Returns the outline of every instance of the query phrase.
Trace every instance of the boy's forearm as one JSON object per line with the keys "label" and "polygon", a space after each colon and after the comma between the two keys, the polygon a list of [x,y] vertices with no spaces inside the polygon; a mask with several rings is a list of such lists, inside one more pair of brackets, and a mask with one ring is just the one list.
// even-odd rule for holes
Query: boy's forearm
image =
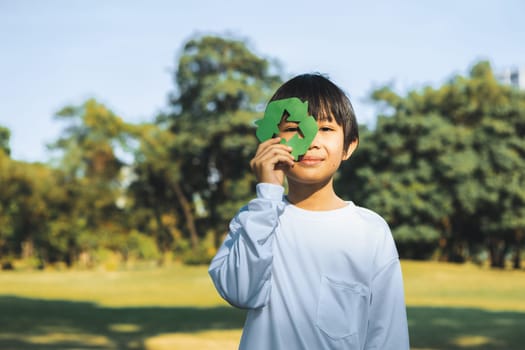
{"label": "boy's forearm", "polygon": [[224,299],[233,305],[244,308],[256,308],[264,306],[267,302],[271,286],[271,275],[273,255],[272,250],[272,240],[283,205],[282,198],[283,190],[281,186],[269,185],[257,185],[257,198],[251,201],[245,210],[240,211],[230,225],[230,231],[227,238],[210,264],[209,273],[218,291]]}

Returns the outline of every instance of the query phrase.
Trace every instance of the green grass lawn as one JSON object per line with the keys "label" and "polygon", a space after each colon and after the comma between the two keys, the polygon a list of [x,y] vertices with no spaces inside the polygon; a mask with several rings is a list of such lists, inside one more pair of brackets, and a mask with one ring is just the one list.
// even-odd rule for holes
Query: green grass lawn
{"label": "green grass lawn", "polygon": [[[91,271],[0,272],[0,350],[130,349],[149,350],[204,349],[236,349],[244,319],[244,312],[231,307],[219,298],[212,285],[205,267],[188,267],[174,265],[166,268],[115,272]],[[514,350],[525,348],[525,271],[494,271],[470,265],[457,265],[437,263],[402,261],[403,266],[412,349],[471,349],[475,350],[488,349]]]}

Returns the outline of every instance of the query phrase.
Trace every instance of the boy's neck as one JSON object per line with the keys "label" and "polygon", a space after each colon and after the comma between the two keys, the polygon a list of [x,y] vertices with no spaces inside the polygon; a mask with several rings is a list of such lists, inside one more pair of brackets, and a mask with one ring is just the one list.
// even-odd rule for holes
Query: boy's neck
{"label": "boy's neck", "polygon": [[333,180],[331,179],[328,183],[322,184],[312,184],[310,185],[289,183],[288,189],[287,199],[290,203],[302,209],[316,211],[323,211],[337,209],[341,208],[347,205],[345,201],[338,197],[333,188]]}

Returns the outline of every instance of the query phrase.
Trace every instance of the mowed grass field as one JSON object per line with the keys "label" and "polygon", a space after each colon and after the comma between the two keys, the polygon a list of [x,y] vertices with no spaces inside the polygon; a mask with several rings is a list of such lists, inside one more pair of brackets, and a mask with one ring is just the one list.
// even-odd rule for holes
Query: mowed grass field
{"label": "mowed grass field", "polygon": [[[62,271],[0,272],[0,350],[32,350],[113,349],[166,350],[189,349],[196,350],[236,350],[244,319],[244,311],[235,309],[219,298],[207,274],[207,267],[172,266],[161,268],[111,272],[101,271]],[[412,349],[427,350],[486,349],[516,350],[525,348],[525,271],[496,271],[471,265],[458,265],[430,262],[402,261]]]}

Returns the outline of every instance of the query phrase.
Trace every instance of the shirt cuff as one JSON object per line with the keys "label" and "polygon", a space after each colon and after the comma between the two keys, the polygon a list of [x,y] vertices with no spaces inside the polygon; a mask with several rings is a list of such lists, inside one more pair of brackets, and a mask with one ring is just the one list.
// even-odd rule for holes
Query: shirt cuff
{"label": "shirt cuff", "polygon": [[257,198],[266,199],[274,201],[280,201],[283,199],[284,191],[284,187],[279,185],[267,183],[258,183],[256,186],[256,190]]}

